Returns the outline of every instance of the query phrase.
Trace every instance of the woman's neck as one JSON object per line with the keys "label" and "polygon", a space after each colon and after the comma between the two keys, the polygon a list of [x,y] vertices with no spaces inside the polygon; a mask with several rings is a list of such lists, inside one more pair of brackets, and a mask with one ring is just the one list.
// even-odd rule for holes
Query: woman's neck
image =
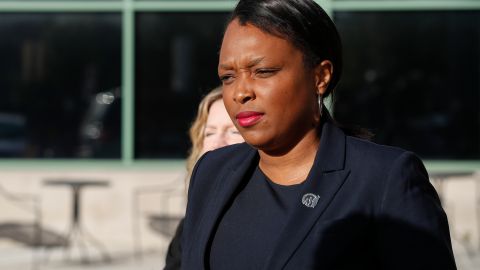
{"label": "woman's neck", "polygon": [[280,155],[273,155],[265,151],[259,150],[260,159],[259,164],[260,168],[266,176],[274,182],[281,185],[292,185],[300,183],[306,180],[314,161],[320,140],[316,131],[312,129],[312,132],[307,133],[301,140],[287,151]]}

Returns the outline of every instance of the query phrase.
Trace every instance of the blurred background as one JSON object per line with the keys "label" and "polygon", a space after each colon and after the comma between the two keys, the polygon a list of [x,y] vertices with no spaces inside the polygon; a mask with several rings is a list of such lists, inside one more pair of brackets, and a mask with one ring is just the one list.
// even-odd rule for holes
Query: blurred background
{"label": "blurred background", "polygon": [[[202,95],[219,84],[217,69],[218,52],[226,19],[237,1],[221,0],[200,1],[126,0],[0,0],[0,254],[0,269],[162,269],[166,247],[185,208],[184,190],[185,160],[189,146],[187,131]],[[343,39],[345,70],[335,100],[328,101],[335,118],[346,124],[365,127],[376,133],[375,142],[397,146],[416,152],[425,162],[449,218],[454,248],[459,269],[480,269],[480,0],[318,0],[319,4],[333,17]]]}

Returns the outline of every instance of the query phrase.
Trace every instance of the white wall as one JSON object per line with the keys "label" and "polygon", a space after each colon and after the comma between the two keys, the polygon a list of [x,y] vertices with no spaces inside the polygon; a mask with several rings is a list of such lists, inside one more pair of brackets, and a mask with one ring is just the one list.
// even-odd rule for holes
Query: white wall
{"label": "white wall", "polygon": [[[44,185],[44,180],[52,178],[106,180],[110,182],[110,187],[86,187],[82,193],[82,219],[84,228],[102,242],[110,253],[116,253],[120,252],[133,254],[135,244],[134,239],[135,225],[139,223],[141,235],[141,246],[146,251],[157,251],[164,252],[170,238],[154,232],[149,226],[147,216],[151,214],[169,214],[179,216],[183,215],[185,205],[184,188],[184,173],[182,169],[160,170],[121,170],[110,169],[94,171],[70,170],[61,171],[31,170],[11,170],[0,172],[0,185],[13,193],[26,193],[38,195],[41,199],[41,210],[43,217],[43,225],[48,228],[60,233],[66,233],[70,225],[72,201],[71,192],[67,187],[48,186]],[[442,192],[444,207],[448,215],[455,249],[480,249],[480,223],[479,201],[480,197],[480,175],[478,171],[474,176],[466,177],[450,178],[444,182]],[[14,205],[0,196],[0,223],[11,220],[31,220],[32,216],[28,212],[20,210]],[[141,209],[141,217],[134,217],[134,209]],[[0,239],[0,245],[12,244]],[[138,203],[138,208],[135,208],[135,202]],[[169,206],[164,206],[167,201]]]}
{"label": "white wall", "polygon": [[[106,187],[85,187],[82,191],[81,201],[82,227],[104,244],[108,252],[133,252],[134,244],[134,231],[136,223],[140,225],[141,238],[143,248],[147,250],[163,250],[168,243],[169,239],[151,230],[147,218],[149,214],[167,214],[182,216],[185,208],[184,170],[149,170],[145,171],[135,170],[119,170],[109,169],[102,171],[63,170],[57,171],[10,170],[6,172],[0,172],[0,185],[11,193],[18,194],[35,194],[40,198],[43,226],[59,233],[66,233],[69,229],[71,217],[72,201],[72,191],[67,186],[49,186],[44,184],[44,180],[55,178],[95,180],[109,180],[110,186]],[[33,215],[21,209],[15,204],[0,195],[0,223],[10,221],[21,221],[28,222],[33,219]],[[135,218],[135,209],[139,209],[140,217]],[[0,239],[0,243],[5,244],[5,240]]]}

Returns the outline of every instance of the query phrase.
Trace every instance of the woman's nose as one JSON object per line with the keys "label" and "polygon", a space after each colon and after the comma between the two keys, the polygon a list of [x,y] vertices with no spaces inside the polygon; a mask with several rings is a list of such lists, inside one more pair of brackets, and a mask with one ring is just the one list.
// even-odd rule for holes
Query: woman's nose
{"label": "woman's nose", "polygon": [[[239,78],[237,84],[235,93],[234,98],[235,101],[241,104],[245,104],[245,103],[254,99],[255,99],[255,94],[252,88],[252,84],[250,83],[248,78]],[[241,77],[245,77],[247,76],[243,76]]]}
{"label": "woman's nose", "polygon": [[219,139],[217,140],[216,140],[207,145],[207,143],[205,149],[208,151],[214,150],[222,147],[227,146],[227,145],[226,141]]}
{"label": "woman's nose", "polygon": [[219,135],[216,141],[216,148],[224,147],[224,146],[228,145],[227,140],[227,135],[224,133],[223,133]]}

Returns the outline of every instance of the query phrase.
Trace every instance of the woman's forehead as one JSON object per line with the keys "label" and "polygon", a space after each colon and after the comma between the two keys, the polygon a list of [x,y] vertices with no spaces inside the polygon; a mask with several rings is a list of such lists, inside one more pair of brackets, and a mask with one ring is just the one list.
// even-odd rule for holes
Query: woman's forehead
{"label": "woman's forehead", "polygon": [[264,32],[251,24],[241,25],[235,20],[229,24],[225,33],[220,52],[219,63],[219,69],[231,69],[232,65],[240,63],[245,66],[252,66],[264,60],[270,60],[277,57],[283,58],[287,58],[299,52],[289,41]]}

